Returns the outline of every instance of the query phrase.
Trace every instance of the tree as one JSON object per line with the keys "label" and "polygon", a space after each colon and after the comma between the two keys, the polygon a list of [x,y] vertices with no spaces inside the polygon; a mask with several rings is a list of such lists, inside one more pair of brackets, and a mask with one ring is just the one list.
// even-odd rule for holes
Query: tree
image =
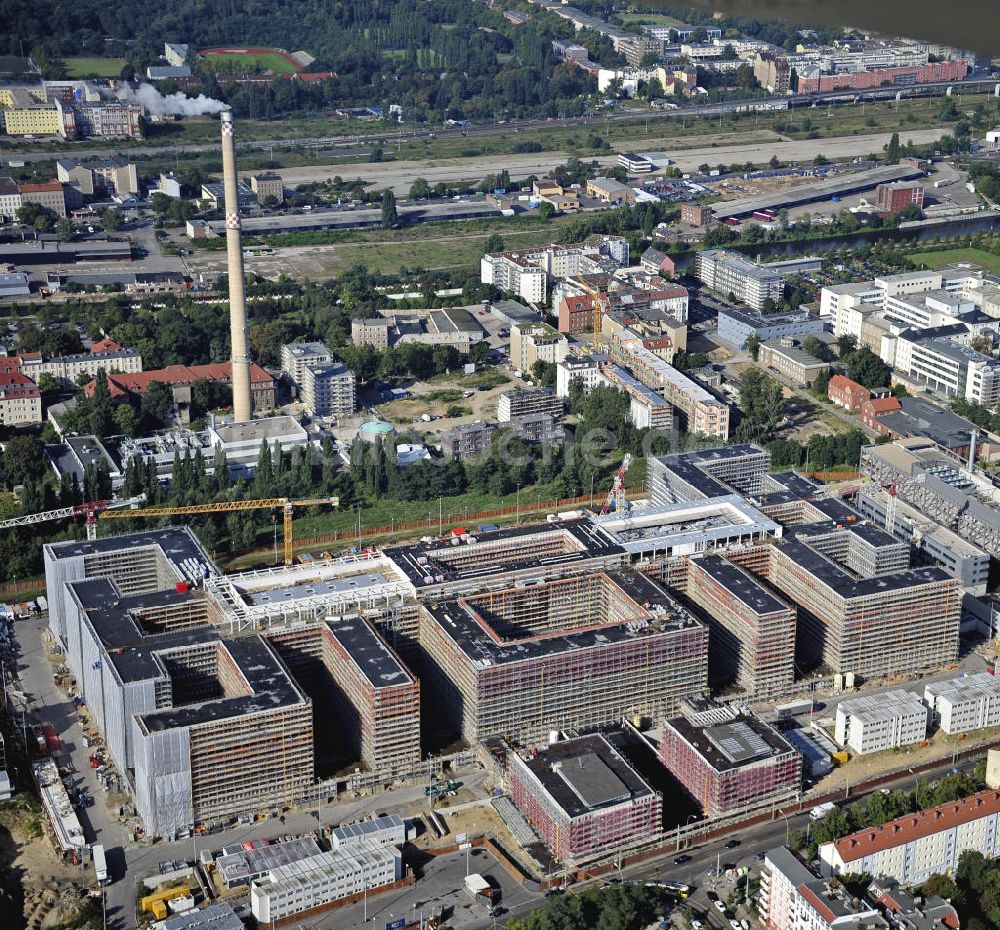
{"label": "tree", "polygon": [[409,199],[427,199],[431,193],[431,189],[425,178],[417,178],[411,185],[409,192]]}
{"label": "tree", "polygon": [[398,224],[398,217],[395,196],[391,189],[388,189],[383,192],[381,204],[381,226],[386,229],[392,228]]}
{"label": "tree", "polygon": [[818,339],[815,335],[808,335],[803,340],[802,345],[802,349],[810,355],[819,360],[825,360],[826,356],[826,347],[823,342]]}
{"label": "tree", "polygon": [[99,438],[103,438],[111,434],[114,428],[114,412],[107,377],[102,367],[98,370],[94,385],[94,390],[91,399],[90,410],[88,421],[90,431]]}
{"label": "tree", "polygon": [[740,441],[766,441],[772,438],[775,430],[784,415],[785,403],[781,386],[758,368],[750,368],[740,377],[740,406],[743,412],[743,416],[736,433]]}
{"label": "tree", "polygon": [[3,454],[3,462],[8,482],[13,486],[33,481],[38,482],[44,477],[47,470],[44,455],[44,446],[41,439],[35,436],[14,436],[8,442]]}
{"label": "tree", "polygon": [[745,341],[744,347],[754,361],[758,360],[761,341],[759,337],[756,333],[752,333]]}
{"label": "tree", "polygon": [[63,217],[59,219],[56,227],[60,241],[67,242],[72,241],[74,234],[74,228],[71,220],[67,217]]}
{"label": "tree", "polygon": [[541,219],[547,221],[553,218],[556,212],[555,207],[549,201],[543,201],[539,207],[539,215]]}
{"label": "tree", "polygon": [[899,164],[901,149],[899,136],[898,132],[894,132],[891,136],[885,148],[886,155],[886,159],[889,164]]}
{"label": "tree", "polygon": [[127,403],[122,403],[115,408],[113,416],[115,431],[127,436],[136,436],[138,432],[139,420],[138,414],[133,406]]}
{"label": "tree", "polygon": [[102,222],[106,231],[111,232],[117,231],[121,229],[123,225],[123,218],[121,212],[114,208],[107,208],[101,215]]}
{"label": "tree", "polygon": [[148,386],[142,397],[140,405],[140,419],[143,432],[151,431],[169,425],[173,418],[174,402],[173,393],[169,384],[158,381],[153,381]]}
{"label": "tree", "polygon": [[886,387],[890,384],[891,376],[891,369],[882,359],[865,346],[844,357],[847,367],[847,377],[870,389]]}
{"label": "tree", "polygon": [[496,232],[489,236],[485,243],[484,250],[487,253],[495,253],[505,251],[505,241],[500,233]]}
{"label": "tree", "polygon": [[857,341],[856,337],[850,334],[843,334],[836,339],[838,350],[838,355],[843,358],[854,351],[857,346]]}

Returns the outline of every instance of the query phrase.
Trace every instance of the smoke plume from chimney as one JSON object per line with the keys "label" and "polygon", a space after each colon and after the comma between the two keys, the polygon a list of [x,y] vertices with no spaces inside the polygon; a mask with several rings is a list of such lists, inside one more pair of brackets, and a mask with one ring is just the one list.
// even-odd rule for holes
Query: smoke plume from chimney
{"label": "smoke plume from chimney", "polygon": [[152,116],[192,116],[211,115],[223,112],[227,107],[225,103],[201,94],[196,97],[189,97],[180,92],[164,96],[152,84],[142,83],[136,89],[126,83],[118,92],[118,96],[123,102],[139,104]]}

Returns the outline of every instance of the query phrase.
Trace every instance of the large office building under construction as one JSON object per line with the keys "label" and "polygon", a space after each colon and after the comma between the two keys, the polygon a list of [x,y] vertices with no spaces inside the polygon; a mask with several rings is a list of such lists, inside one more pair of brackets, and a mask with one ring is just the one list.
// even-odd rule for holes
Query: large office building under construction
{"label": "large office building under construction", "polygon": [[430,668],[423,685],[435,694],[442,712],[457,732],[474,745],[489,736],[502,736],[521,743],[538,740],[551,730],[596,725],[635,715],[659,716],[675,711],[682,696],[704,692],[707,686],[707,630],[658,584],[631,570],[613,570],[490,592],[422,606],[420,638]]}

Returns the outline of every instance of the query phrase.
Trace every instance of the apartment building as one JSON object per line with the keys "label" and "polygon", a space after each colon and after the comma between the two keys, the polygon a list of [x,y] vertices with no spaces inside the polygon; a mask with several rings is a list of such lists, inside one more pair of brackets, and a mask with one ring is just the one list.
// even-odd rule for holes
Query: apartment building
{"label": "apartment building", "polygon": [[547,275],[544,270],[516,253],[484,254],[480,264],[481,283],[492,285],[504,292],[510,293],[527,302],[537,304],[545,302],[547,293]]}
{"label": "apartment building", "polygon": [[74,189],[81,199],[97,197],[132,196],[139,194],[138,176],[135,164],[122,157],[112,157],[104,159],[95,159],[80,163],[72,159],[59,159],[56,163],[58,181]]}
{"label": "apartment building", "polygon": [[877,878],[860,897],[842,886],[816,874],[786,847],[779,847],[765,853],[760,879],[759,910],[760,921],[766,930],[892,930],[899,927],[908,930],[957,930],[959,923],[957,911],[948,902],[937,896],[916,896],[892,879]]}
{"label": "apartment building", "polygon": [[30,87],[0,87],[0,126],[6,135],[19,136],[34,136],[57,135],[67,138],[74,138],[77,133],[76,119],[73,109],[65,105],[57,98],[50,101],[43,86]]}
{"label": "apartment building", "polygon": [[350,416],[356,410],[356,387],[354,373],[342,363],[332,363],[324,365],[305,367],[303,371],[301,395],[302,402],[308,412],[315,416]]}
{"label": "apartment building", "polygon": [[574,381],[580,381],[585,394],[589,394],[595,386],[602,382],[599,359],[593,355],[583,356],[569,355],[557,364],[556,377],[556,393],[559,398],[569,398],[570,384]]}
{"label": "apartment building", "polygon": [[661,395],[679,412],[681,421],[687,432],[702,433],[724,439],[729,438],[729,405],[719,399],[705,388],[666,362],[639,342],[620,343],[621,351],[616,357],[620,364],[629,369],[638,380]]}
{"label": "apartment building", "polygon": [[617,365],[606,365],[599,370],[602,382],[629,395],[630,402],[629,417],[631,423],[638,429],[654,429],[665,432],[671,431],[674,427],[674,408],[664,397],[644,384]]}
{"label": "apartment building", "polygon": [[928,683],[924,689],[924,702],[931,712],[933,719],[946,734],[965,733],[1000,725],[1000,681],[992,674],[981,672],[943,681]]}
{"label": "apartment building", "polygon": [[918,885],[935,873],[953,873],[963,852],[973,849],[990,860],[1000,855],[1000,832],[996,829],[1000,812],[1000,790],[988,789],[963,799],[909,814],[875,828],[861,830],[835,841],[822,844],[819,851],[822,872],[825,876],[863,873],[890,878],[907,885]]}
{"label": "apartment building", "polygon": [[39,424],[43,422],[41,394],[37,385],[27,377],[13,370],[2,370],[0,374],[0,425],[9,426],[23,426]]}
{"label": "apartment building", "polygon": [[864,754],[913,745],[926,738],[929,716],[927,707],[913,691],[895,690],[876,695],[864,696],[841,701],[837,706],[835,729],[835,739],[838,744],[859,754]]}
{"label": "apartment building", "polygon": [[765,264],[757,264],[739,253],[714,249],[706,249],[696,254],[694,264],[694,274],[709,288],[723,295],[732,294],[736,300],[758,311],[762,310],[766,301],[780,302],[786,278],[805,272],[819,270],[823,261],[817,257],[809,257]]}
{"label": "apartment building", "polygon": [[498,427],[494,424],[483,421],[477,421],[473,423],[460,425],[445,433],[441,437],[442,449],[445,454],[461,461],[475,456],[487,450]]}
{"label": "apartment building", "polygon": [[304,380],[304,373],[307,368],[325,366],[333,362],[333,354],[323,343],[314,341],[282,345],[282,370],[297,387],[301,388]]}
{"label": "apartment building", "polygon": [[529,371],[536,361],[542,361],[557,364],[565,359],[568,353],[568,341],[565,336],[549,324],[542,322],[537,323],[518,323],[511,327],[510,344],[510,359],[522,371]]}
{"label": "apartment building", "polygon": [[38,183],[18,183],[22,205],[33,204],[40,206],[60,217],[67,216],[65,193],[62,184],[57,181]]}
{"label": "apartment building", "polygon": [[702,809],[706,817],[712,818],[772,804],[797,800],[801,793],[802,758],[790,743],[775,729],[753,714],[714,708],[704,713],[690,712],[684,716],[667,719],[663,725],[659,746],[659,759]]}
{"label": "apartment building", "polygon": [[656,834],[660,829],[662,800],[605,736],[596,734],[554,743],[527,756],[507,751],[507,777],[511,799],[556,857],[565,863],[585,861],[615,848]]}
{"label": "apartment building", "polygon": [[541,413],[548,414],[554,417],[561,417],[564,411],[563,400],[549,388],[536,388],[504,392],[499,395],[497,409],[497,420],[502,423],[509,422],[516,417]]}
{"label": "apartment building", "polygon": [[104,101],[100,103],[85,103],[74,107],[78,132],[82,137],[138,139],[142,137],[142,107],[135,104],[113,101]]}
{"label": "apartment building", "polygon": [[77,384],[83,375],[95,378],[100,369],[110,376],[114,373],[127,374],[141,373],[143,371],[141,353],[136,349],[116,347],[107,351],[94,351],[61,356],[42,357],[40,353],[25,353],[18,357],[20,361],[20,371],[36,383],[43,374],[47,374],[58,380]]}

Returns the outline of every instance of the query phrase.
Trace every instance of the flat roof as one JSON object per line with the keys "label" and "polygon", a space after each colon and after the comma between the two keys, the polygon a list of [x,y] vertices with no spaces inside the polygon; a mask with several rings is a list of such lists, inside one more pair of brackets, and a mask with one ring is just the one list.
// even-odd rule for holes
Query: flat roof
{"label": "flat roof", "polygon": [[775,729],[757,717],[749,714],[739,714],[731,720],[700,727],[684,716],[668,719],[663,725],[672,729],[681,737],[716,771],[727,771],[777,756],[795,752],[794,747]]}
{"label": "flat roof", "polygon": [[411,684],[414,680],[393,651],[372,628],[367,622],[359,617],[329,620],[325,624],[326,631],[340,643],[360,672],[375,689]]}
{"label": "flat roof", "polygon": [[[577,562],[582,570],[591,559],[617,559],[624,561],[625,550],[591,521],[586,519],[572,520],[504,528],[475,534],[466,542],[459,541],[457,537],[436,538],[431,541],[388,547],[382,552],[417,589],[452,581],[466,580],[478,582],[504,572],[537,569],[540,576],[561,567],[568,570]],[[449,563],[448,556],[485,552],[496,549],[496,558],[491,564],[456,568]],[[517,546],[519,542],[543,542],[547,536],[554,543],[563,542],[563,551],[537,557],[521,553]],[[478,428],[496,429],[495,424],[482,424]]]}
{"label": "flat roof", "polygon": [[715,555],[709,555],[693,559],[691,565],[696,565],[734,597],[756,613],[761,615],[790,610],[789,605],[773,595],[749,574],[737,565],[721,556]]}
{"label": "flat roof", "polygon": [[[481,670],[495,665],[539,659],[559,654],[602,647],[659,636],[670,636],[682,631],[701,628],[701,624],[687,608],[644,575],[629,569],[606,570],[600,574],[617,589],[619,595],[633,601],[634,612],[626,618],[589,621],[581,620],[580,627],[530,637],[506,639],[497,634],[490,623],[477,609],[479,602],[498,597],[506,592],[494,592],[423,605],[423,607],[466,658]],[[572,576],[522,587],[527,593],[578,580],[593,580],[595,574]]]}
{"label": "flat roof", "polygon": [[44,550],[47,559],[56,560],[153,547],[160,549],[165,557],[182,575],[190,580],[199,580],[202,576],[219,573],[212,560],[191,529],[184,525],[146,530],[115,536],[103,536],[93,540],[78,540],[46,544]]}
{"label": "flat roof", "polygon": [[518,756],[518,762],[532,774],[559,808],[572,818],[653,795],[652,789],[603,735],[593,734],[552,744],[541,750],[532,758],[525,759]]}

